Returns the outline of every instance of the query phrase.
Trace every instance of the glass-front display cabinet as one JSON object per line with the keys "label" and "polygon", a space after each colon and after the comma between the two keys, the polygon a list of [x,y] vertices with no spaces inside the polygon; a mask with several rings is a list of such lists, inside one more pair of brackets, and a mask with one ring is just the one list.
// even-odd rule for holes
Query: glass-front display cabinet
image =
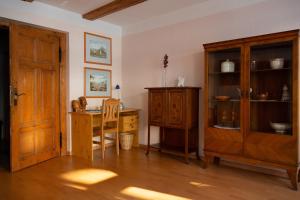
{"label": "glass-front display cabinet", "polygon": [[219,161],[222,157],[255,165],[259,164],[286,169],[294,188],[298,188],[300,154],[299,153],[299,70],[299,30],[290,31],[208,44],[204,44],[205,52],[205,84],[204,107],[205,111],[204,124],[205,133],[204,138],[204,150],[206,165],[212,160]]}

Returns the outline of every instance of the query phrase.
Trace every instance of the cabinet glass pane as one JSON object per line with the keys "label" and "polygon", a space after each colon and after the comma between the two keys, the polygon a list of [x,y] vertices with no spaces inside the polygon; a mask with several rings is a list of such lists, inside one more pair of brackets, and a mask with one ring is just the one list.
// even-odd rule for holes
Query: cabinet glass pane
{"label": "cabinet glass pane", "polygon": [[229,129],[240,129],[240,69],[241,63],[240,59],[241,55],[241,48],[235,48],[233,49],[229,49],[211,52],[208,55],[208,64],[209,72],[208,76],[209,94],[209,126],[211,127]]}
{"label": "cabinet glass pane", "polygon": [[253,46],[250,49],[250,87],[252,92],[250,95],[250,132],[258,132],[274,134],[281,134],[292,135],[291,129],[292,125],[292,104],[291,100],[292,94],[292,42],[283,42],[279,43]]}

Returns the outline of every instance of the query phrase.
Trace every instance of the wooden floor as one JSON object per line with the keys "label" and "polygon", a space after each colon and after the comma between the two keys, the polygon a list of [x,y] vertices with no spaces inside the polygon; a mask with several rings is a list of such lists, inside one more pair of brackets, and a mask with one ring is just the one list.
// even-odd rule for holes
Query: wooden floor
{"label": "wooden floor", "polygon": [[61,200],[70,199],[75,200],[79,199],[100,200],[112,199],[123,200],[135,199],[140,200],[144,199],[185,200],[189,199],[220,200],[233,199],[237,200],[246,199],[257,200],[261,199],[296,200],[300,200],[300,191],[295,191],[290,189],[290,183],[287,179],[222,165],[218,166],[211,166],[205,170],[200,167],[201,163],[197,160],[188,165],[184,164],[180,159],[156,152],[151,152],[148,158],[146,157],[143,150],[137,149],[129,151],[121,151],[119,159],[115,157],[114,149],[110,149],[107,153],[104,162],[100,158],[100,150],[95,152],[96,156],[95,161],[91,163],[81,159],[69,156],[53,159],[22,171],[12,174],[0,168],[0,200],[14,200],[39,199],[46,200],[50,199]]}

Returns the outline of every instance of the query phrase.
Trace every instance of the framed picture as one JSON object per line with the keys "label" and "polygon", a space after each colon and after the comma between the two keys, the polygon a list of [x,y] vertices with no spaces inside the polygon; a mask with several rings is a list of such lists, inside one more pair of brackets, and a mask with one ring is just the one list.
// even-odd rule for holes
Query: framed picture
{"label": "framed picture", "polygon": [[84,59],[85,63],[99,64],[112,66],[112,40],[111,38],[85,32],[84,35]]}
{"label": "framed picture", "polygon": [[110,98],[112,95],[111,73],[111,70],[98,69],[94,68],[89,68],[85,67],[84,70],[84,94],[86,98]]}

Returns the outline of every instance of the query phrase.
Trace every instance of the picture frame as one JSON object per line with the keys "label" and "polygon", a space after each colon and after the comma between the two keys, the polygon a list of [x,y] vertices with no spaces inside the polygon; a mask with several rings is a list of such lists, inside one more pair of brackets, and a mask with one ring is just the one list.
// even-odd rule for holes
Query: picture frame
{"label": "picture frame", "polygon": [[95,68],[91,68],[85,67],[84,70],[84,96],[87,98],[111,98],[112,94],[112,75],[111,70]]}
{"label": "picture frame", "polygon": [[99,64],[111,66],[112,64],[112,40],[111,38],[100,35],[84,32],[84,63]]}

